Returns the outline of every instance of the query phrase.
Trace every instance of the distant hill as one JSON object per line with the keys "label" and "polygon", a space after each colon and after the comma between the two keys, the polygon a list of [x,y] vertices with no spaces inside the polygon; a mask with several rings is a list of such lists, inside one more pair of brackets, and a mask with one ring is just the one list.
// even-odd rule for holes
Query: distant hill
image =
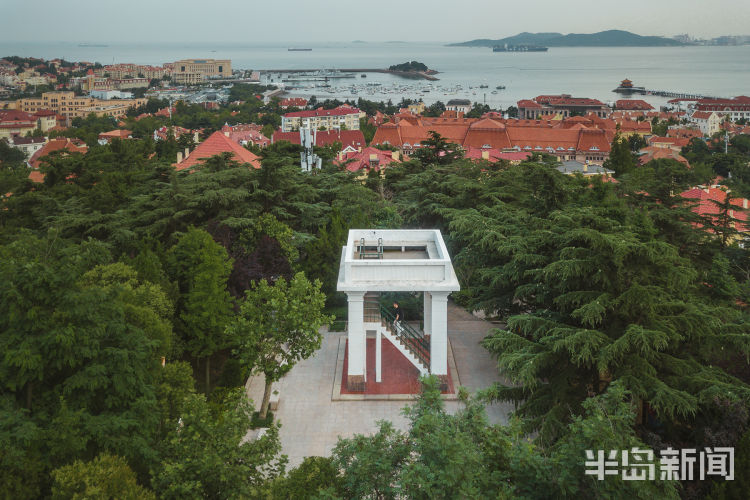
{"label": "distant hill", "polygon": [[532,33],[524,32],[517,35],[497,40],[485,39],[478,39],[465,42],[449,44],[449,46],[488,47],[499,45],[538,45],[550,47],[641,47],[664,46],[680,46],[685,44],[673,39],[656,36],[643,36],[623,30],[609,30],[591,34],[570,34],[564,35],[560,33]]}

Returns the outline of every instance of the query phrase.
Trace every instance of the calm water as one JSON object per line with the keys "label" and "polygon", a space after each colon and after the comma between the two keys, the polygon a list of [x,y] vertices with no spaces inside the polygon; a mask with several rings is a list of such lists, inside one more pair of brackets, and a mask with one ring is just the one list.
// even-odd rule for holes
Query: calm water
{"label": "calm water", "polygon": [[[304,45],[313,49],[309,52],[289,52],[287,44],[143,44],[111,44],[107,47],[79,47],[77,43],[29,43],[19,44],[0,42],[0,55],[14,55],[94,61],[104,64],[127,62],[158,65],[183,58],[227,58],[232,60],[233,68],[262,70],[269,69],[344,68],[348,67],[377,68],[416,59],[441,72],[431,91],[426,92],[427,82],[400,79],[389,75],[370,74],[365,78],[348,79],[334,84],[337,89],[333,95],[317,89],[298,91],[300,95],[314,94],[320,97],[360,97],[378,100],[391,98],[395,103],[402,97],[421,97],[428,103],[439,99],[464,98],[503,107],[540,94],[567,93],[577,96],[597,98],[607,102],[619,98],[612,90],[626,77],[636,84],[651,89],[679,91],[729,97],[750,94],[750,46],[726,47],[584,48],[552,48],[546,53],[494,53],[488,48],[446,47],[441,43],[331,43]],[[367,93],[366,82],[378,82],[391,92]],[[645,100],[656,106],[665,103],[667,99],[647,96]],[[507,89],[491,93],[499,85],[505,85]],[[490,88],[479,89],[484,84]]]}

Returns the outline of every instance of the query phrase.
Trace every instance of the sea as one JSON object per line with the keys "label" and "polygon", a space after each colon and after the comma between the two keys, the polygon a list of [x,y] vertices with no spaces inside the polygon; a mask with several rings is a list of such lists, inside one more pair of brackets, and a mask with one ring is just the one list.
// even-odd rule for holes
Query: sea
{"label": "sea", "polygon": [[[575,97],[591,97],[608,103],[623,97],[613,91],[625,77],[647,89],[725,97],[750,94],[750,46],[620,47],[550,48],[548,52],[495,52],[485,47],[449,47],[443,42],[354,42],[320,43],[158,43],[84,43],[0,42],[0,56],[12,55],[96,62],[103,64],[130,63],[159,65],[185,58],[231,59],[233,69],[255,70],[369,68],[383,68],[408,61],[418,61],[437,71],[437,81],[413,80],[380,73],[358,73],[349,78],[328,80],[329,87],[322,87],[324,82],[282,82],[288,75],[263,72],[263,82],[293,85],[288,94],[308,97],[350,99],[361,98],[398,103],[402,98],[421,99],[427,103],[462,98],[504,109],[520,100],[543,94],[569,94]],[[666,104],[669,98],[647,95],[632,97],[646,100],[657,108]],[[289,47],[313,49],[308,51],[289,51]]]}

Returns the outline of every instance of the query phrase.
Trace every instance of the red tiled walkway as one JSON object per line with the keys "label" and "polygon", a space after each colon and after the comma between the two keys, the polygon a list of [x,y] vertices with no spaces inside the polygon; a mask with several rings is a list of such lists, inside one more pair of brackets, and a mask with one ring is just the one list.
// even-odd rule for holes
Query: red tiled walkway
{"label": "red tiled walkway", "polygon": [[[365,392],[356,392],[347,390],[348,346],[348,340],[346,346],[343,367],[341,394],[416,394],[420,393],[419,371],[397,349],[388,339],[382,337],[382,356],[381,360],[382,374],[382,383],[376,383],[375,366],[376,338],[367,338],[367,355],[366,360],[367,372],[365,388]],[[448,374],[448,387],[444,394],[454,393],[454,387],[449,367]]]}

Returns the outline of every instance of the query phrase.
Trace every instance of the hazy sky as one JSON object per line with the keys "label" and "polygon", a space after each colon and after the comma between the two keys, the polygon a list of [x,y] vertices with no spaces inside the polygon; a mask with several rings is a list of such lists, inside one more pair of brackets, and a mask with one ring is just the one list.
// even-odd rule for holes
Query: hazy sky
{"label": "hazy sky", "polygon": [[587,33],[618,28],[646,35],[670,35],[686,33],[703,38],[725,34],[750,34],[750,0],[740,0],[377,0],[373,1],[351,0],[183,0],[179,1],[157,0],[0,0],[0,41],[37,41],[103,42],[132,41],[199,41],[226,42],[349,41],[357,39],[368,41],[460,41],[477,38],[499,38],[523,31],[547,31]]}

